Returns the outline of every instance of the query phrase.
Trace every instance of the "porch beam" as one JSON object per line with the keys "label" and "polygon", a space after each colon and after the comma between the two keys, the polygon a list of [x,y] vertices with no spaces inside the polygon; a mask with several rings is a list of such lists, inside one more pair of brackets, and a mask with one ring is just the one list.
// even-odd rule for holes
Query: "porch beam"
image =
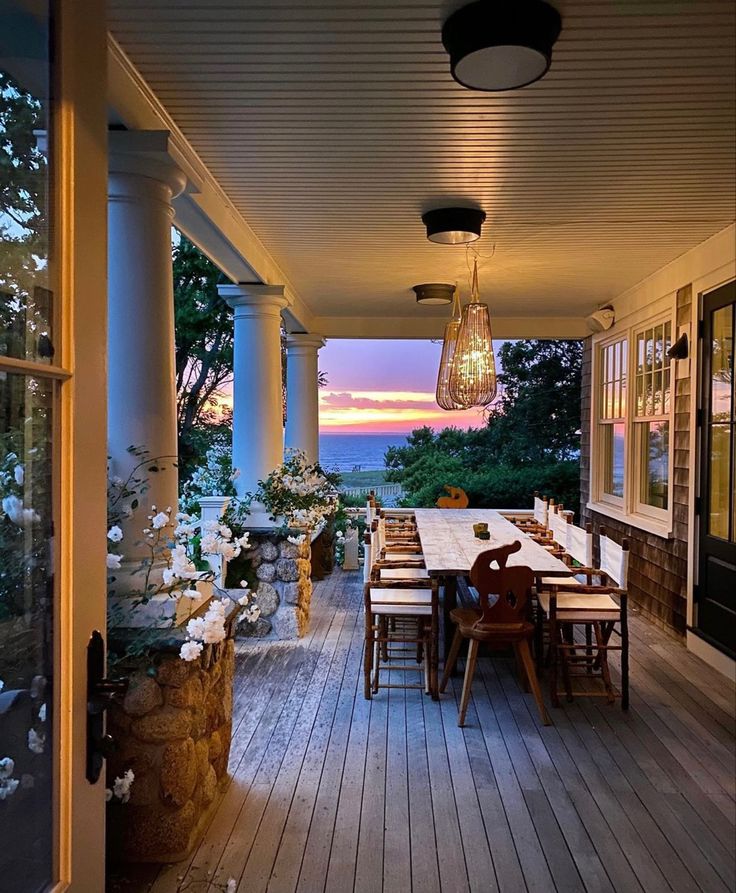
{"label": "porch beam", "polygon": [[113,123],[137,130],[163,130],[169,134],[168,150],[173,160],[187,176],[188,186],[174,201],[176,216],[175,224],[235,283],[257,280],[264,284],[280,284],[288,303],[283,320],[288,331],[315,331],[313,315],[276,261],[228,197],[145,80],[113,37],[108,34],[108,82],[109,103],[113,111]]}
{"label": "porch beam", "polygon": [[[322,332],[326,338],[361,339],[442,339],[447,316],[425,316],[414,317],[317,317],[314,322],[316,330]],[[502,340],[538,338],[543,339],[578,339],[591,335],[583,317],[534,316],[516,317],[495,317],[492,313],[491,320],[494,339]]]}

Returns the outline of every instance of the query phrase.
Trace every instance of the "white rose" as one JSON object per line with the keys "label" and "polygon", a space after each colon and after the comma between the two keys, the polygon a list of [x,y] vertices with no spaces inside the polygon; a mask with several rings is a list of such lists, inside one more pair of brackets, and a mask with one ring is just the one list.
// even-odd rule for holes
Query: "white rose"
{"label": "white rose", "polygon": [[112,553],[108,553],[106,559],[106,565],[107,569],[112,570],[119,570],[121,566],[122,556],[117,554]]}
{"label": "white rose", "polygon": [[151,520],[151,524],[154,530],[158,530],[164,528],[169,522],[169,517],[165,512],[160,512],[153,516]]}
{"label": "white rose", "polygon": [[202,639],[204,635],[205,625],[204,619],[200,618],[193,618],[187,622],[187,632],[190,638],[195,639]]}
{"label": "white rose", "polygon": [[188,662],[196,660],[202,652],[203,646],[201,642],[190,641],[183,644],[180,650],[180,658],[183,660]]}
{"label": "white rose", "polygon": [[45,747],[45,735],[37,733],[32,727],[28,732],[28,749],[35,754],[43,754]]}
{"label": "white rose", "polygon": [[120,527],[116,525],[112,526],[107,534],[107,538],[112,542],[120,542],[123,538],[123,533]]}
{"label": "white rose", "polygon": [[14,467],[14,478],[18,486],[23,486],[24,482],[24,468],[21,464]]}

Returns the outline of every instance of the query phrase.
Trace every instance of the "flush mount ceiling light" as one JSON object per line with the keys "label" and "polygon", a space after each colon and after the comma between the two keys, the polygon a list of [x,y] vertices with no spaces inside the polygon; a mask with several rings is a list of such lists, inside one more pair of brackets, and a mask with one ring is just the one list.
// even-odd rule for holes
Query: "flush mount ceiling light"
{"label": "flush mount ceiling light", "polygon": [[437,305],[448,304],[452,302],[455,286],[450,284],[436,283],[427,283],[413,286],[417,303],[429,305]]}
{"label": "flush mount ceiling light", "polygon": [[442,244],[467,244],[475,241],[480,237],[482,225],[486,218],[486,214],[482,210],[473,208],[441,208],[426,212],[421,218],[427,230],[427,238],[431,241]]}
{"label": "flush mount ceiling light", "polygon": [[532,83],[545,75],[551,64],[552,48],[561,31],[561,19],[557,10],[542,0],[478,0],[458,10],[447,19],[442,30],[443,43],[450,56],[452,77],[468,89],[487,91],[503,91],[519,88]]}

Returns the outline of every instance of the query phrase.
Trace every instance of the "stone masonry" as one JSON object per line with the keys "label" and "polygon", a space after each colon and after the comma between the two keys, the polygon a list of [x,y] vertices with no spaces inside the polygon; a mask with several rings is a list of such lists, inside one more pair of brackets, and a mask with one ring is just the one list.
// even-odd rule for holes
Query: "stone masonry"
{"label": "stone masonry", "polygon": [[127,693],[121,704],[114,704],[108,714],[108,729],[117,745],[107,764],[108,787],[112,787],[113,779],[131,768],[135,775],[128,803],[112,800],[108,813],[108,851],[113,861],[136,862],[175,862],[186,858],[198,841],[217,802],[219,790],[226,778],[231,736],[235,644],[229,639],[221,643],[206,646],[198,661],[184,662],[174,653],[161,654],[131,674]]}
{"label": "stone masonry", "polygon": [[312,589],[311,577],[310,544],[308,538],[301,546],[291,543],[280,533],[251,533],[250,539],[253,546],[244,556],[249,562],[254,580],[252,584],[261,613],[259,620],[254,623],[240,621],[237,634],[250,637],[276,639],[294,639],[302,636],[308,629]]}

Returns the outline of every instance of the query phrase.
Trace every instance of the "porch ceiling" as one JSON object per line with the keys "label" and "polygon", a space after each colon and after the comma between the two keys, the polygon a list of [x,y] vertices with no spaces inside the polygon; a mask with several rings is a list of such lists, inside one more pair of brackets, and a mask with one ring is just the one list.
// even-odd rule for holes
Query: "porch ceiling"
{"label": "porch ceiling", "polygon": [[736,8],[731,0],[662,3],[633,0],[554,0],[564,19],[550,74],[533,86],[503,95],[467,92],[452,80],[440,38],[441,21],[460,3],[435,0],[216,0],[109,0],[111,32],[239,212],[263,243],[313,316],[312,325],[328,334],[438,334],[447,309],[416,307],[411,286],[418,282],[458,280],[468,292],[465,250],[428,243],[419,217],[428,208],[457,203],[478,203],[489,215],[478,247],[484,257],[480,283],[496,317],[517,320],[498,334],[523,336],[539,317],[557,317],[570,334],[582,334],[580,318],[733,221],[736,201],[735,80]]}

